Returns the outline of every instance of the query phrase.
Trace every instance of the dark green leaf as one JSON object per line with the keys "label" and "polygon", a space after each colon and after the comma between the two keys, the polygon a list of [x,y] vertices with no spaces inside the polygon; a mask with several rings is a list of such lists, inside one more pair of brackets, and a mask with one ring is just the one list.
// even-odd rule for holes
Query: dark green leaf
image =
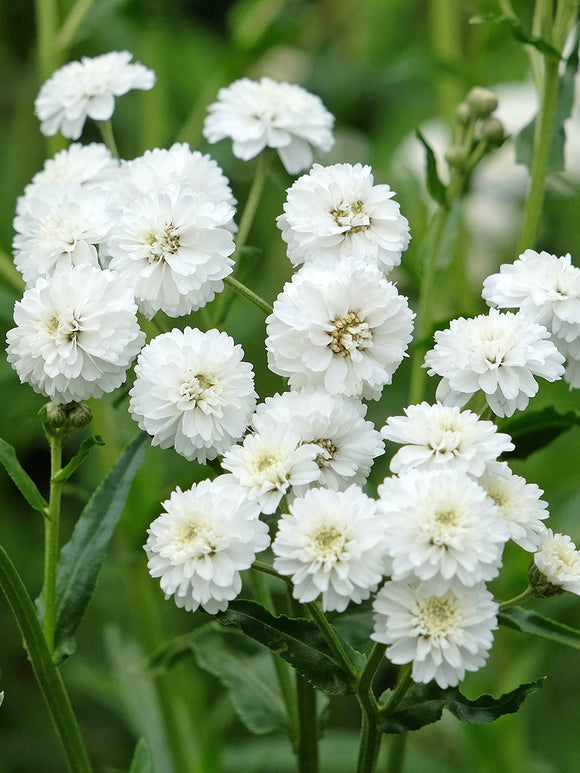
{"label": "dark green leaf", "polygon": [[559,59],[561,54],[549,43],[545,39],[534,36],[526,31],[522,24],[518,20],[503,14],[485,13],[470,18],[468,23],[475,24],[493,24],[507,28],[516,40],[527,45],[531,45],[547,56]]}
{"label": "dark green leaf", "polygon": [[240,719],[252,733],[263,734],[280,731],[288,733],[289,729],[285,706],[279,690],[276,675],[270,654],[266,649],[234,628],[228,629],[213,624],[193,632],[197,635],[190,637],[190,646],[200,667],[217,677],[228,689],[232,703]]}
{"label": "dark green leaf", "polygon": [[580,425],[580,416],[572,411],[562,414],[552,407],[548,407],[538,411],[526,412],[504,421],[499,422],[499,427],[502,432],[506,432],[511,436],[516,449],[509,454],[511,458],[525,459],[534,452],[547,446],[561,434],[574,426]]}
{"label": "dark green leaf", "polygon": [[[318,628],[308,619],[272,615],[255,601],[237,600],[231,603],[226,611],[217,615],[218,620],[224,624],[237,626],[248,636],[265,645],[275,652],[294,667],[305,679],[322,692],[329,694],[350,694],[354,692],[351,675],[337,663]],[[346,642],[342,640],[342,645],[355,664],[362,669],[364,657]]]}
{"label": "dark green leaf", "polygon": [[435,154],[419,129],[416,127],[416,136],[424,147],[426,152],[427,176],[426,182],[428,191],[432,198],[441,206],[446,208],[448,206],[447,201],[447,191],[446,187],[439,177],[437,171],[437,164]]}
{"label": "dark green leaf", "polygon": [[74,634],[93,592],[106,549],[125,505],[131,483],[140,466],[148,436],[141,432],[126,448],[106,479],[94,493],[83,510],[69,542],[62,548],[57,571],[57,624],[55,638],[55,650],[60,661],[72,653],[75,647]]}
{"label": "dark green leaf", "polygon": [[0,692],[0,706],[2,705],[4,697],[4,691]]}
{"label": "dark green leaf", "polygon": [[580,631],[539,614],[533,611],[517,607],[513,607],[500,612],[498,619],[501,624],[519,631],[553,641],[580,650]]}
{"label": "dark green leaf", "polygon": [[44,514],[48,508],[48,504],[40,493],[35,483],[20,465],[14,448],[0,437],[0,461],[16,486],[32,508]]}
{"label": "dark green leaf", "polygon": [[468,700],[456,687],[443,689],[434,682],[427,684],[413,684],[392,714],[380,716],[379,729],[385,733],[401,733],[410,730],[415,730],[439,720],[445,708],[462,722],[474,724],[487,724],[507,714],[516,712],[527,695],[539,689],[543,684],[543,679],[524,684],[497,699],[485,694],[474,700]]}
{"label": "dark green leaf", "polygon": [[53,482],[61,483],[69,479],[70,477],[86,459],[91,449],[96,445],[104,445],[104,442],[100,436],[93,436],[91,435],[82,442],[78,452],[58,474],[53,478]]}
{"label": "dark green leaf", "polygon": [[144,738],[140,738],[136,745],[134,753],[128,773],[152,773],[152,769],[151,756],[146,742]]}

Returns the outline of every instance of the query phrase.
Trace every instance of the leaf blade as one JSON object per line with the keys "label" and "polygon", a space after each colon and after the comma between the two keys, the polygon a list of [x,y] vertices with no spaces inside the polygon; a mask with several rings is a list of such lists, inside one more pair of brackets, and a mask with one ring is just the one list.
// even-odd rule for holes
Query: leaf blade
{"label": "leaf blade", "polygon": [[11,445],[0,437],[0,461],[8,474],[24,498],[33,509],[45,514],[48,508],[48,504],[38,489],[35,483],[21,465],[17,457],[15,449]]}
{"label": "leaf blade", "polygon": [[571,627],[535,612],[518,607],[514,607],[500,612],[498,618],[499,623],[524,633],[546,639],[576,649],[580,649],[580,630]]}

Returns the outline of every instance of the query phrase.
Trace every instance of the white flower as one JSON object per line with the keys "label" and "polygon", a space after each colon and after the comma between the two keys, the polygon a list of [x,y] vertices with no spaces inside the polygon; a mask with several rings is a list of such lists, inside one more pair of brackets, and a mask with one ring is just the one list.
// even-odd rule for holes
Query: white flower
{"label": "white flower", "polygon": [[[350,484],[364,485],[374,459],[384,452],[384,443],[371,422],[364,419],[367,409],[360,401],[340,395],[331,395],[320,389],[304,388],[266,398],[265,402],[258,405],[251,424],[259,433],[267,427],[274,429],[290,425],[298,433],[301,443],[314,443],[318,448],[316,459],[321,475],[316,485],[337,490],[345,489]],[[302,493],[298,487],[295,493]]]}
{"label": "white flower", "polygon": [[537,549],[538,541],[547,530],[543,522],[548,516],[547,503],[540,498],[544,492],[535,484],[527,483],[523,477],[513,474],[506,462],[492,462],[487,465],[484,474],[479,477],[477,482],[494,502],[502,516],[506,520],[509,530],[511,539],[523,549],[532,552]]}
{"label": "white flower", "polygon": [[108,192],[99,188],[89,188],[70,182],[65,184],[47,183],[36,189],[33,195],[20,202],[19,211],[14,221],[15,236],[13,240],[14,262],[27,284],[35,281],[42,276],[50,276],[59,268],[85,264],[98,268],[101,247],[106,242],[117,215],[117,211]]}
{"label": "white flower", "polygon": [[319,97],[314,95],[297,85],[277,82],[265,76],[259,82],[243,78],[220,90],[217,101],[208,107],[209,114],[205,120],[203,132],[205,138],[212,144],[229,136],[233,141],[233,155],[245,161],[257,156],[265,147],[275,148],[288,172],[294,174],[311,166],[313,157],[313,149],[324,152],[328,151],[334,143],[332,132],[334,118],[326,109]]}
{"label": "white flower", "polygon": [[210,615],[225,610],[229,601],[235,598],[241,591],[240,572],[250,567],[257,552],[264,550],[269,544],[268,527],[259,520],[259,510],[255,502],[247,498],[239,488],[229,484],[220,476],[212,481],[204,480],[185,492],[177,488],[163,504],[165,511],[150,525],[147,542],[144,547],[148,557],[148,568],[152,577],[158,577],[166,598],[173,596],[177,606],[193,612],[200,606]]}
{"label": "white flower", "polygon": [[123,210],[116,229],[109,242],[110,268],[119,272],[133,288],[139,309],[150,319],[160,309],[171,317],[181,316],[198,309],[214,298],[216,293],[223,290],[223,278],[232,272],[233,261],[230,257],[235,248],[231,232],[226,226],[233,218],[233,209],[224,202],[216,203],[185,185],[171,184],[162,192],[141,197]]}
{"label": "white flower", "polygon": [[580,595],[580,552],[568,535],[554,533],[551,529],[547,529],[541,537],[538,546],[538,551],[534,556],[534,563],[542,576],[542,580],[557,588]]}
{"label": "white flower", "polygon": [[343,611],[350,601],[360,603],[374,591],[385,573],[385,541],[381,520],[375,513],[375,503],[354,485],[342,493],[325,489],[312,489],[301,498],[296,498],[290,508],[290,514],[283,514],[279,521],[278,532],[272,547],[275,556],[274,568],[283,575],[291,575],[294,586],[293,596],[303,603],[312,602],[322,593],[322,606],[325,611]]}
{"label": "white flower", "polygon": [[109,53],[93,58],[84,57],[81,61],[70,62],[55,72],[42,86],[35,102],[35,113],[41,122],[41,132],[49,137],[60,131],[65,137],[76,139],[80,138],[87,116],[99,121],[109,120],[114,112],[115,98],[124,94],[133,89],[147,90],[152,88],[155,82],[155,73],[138,63],[131,63],[132,55],[126,51]]}
{"label": "white flower", "polygon": [[274,311],[267,319],[267,347],[269,368],[275,373],[288,377],[291,388],[309,385],[322,387],[332,394],[378,399],[384,386],[391,383],[393,374],[402,361],[411,338],[413,314],[408,307],[406,298],[399,295],[395,286],[376,268],[357,260],[344,258],[341,262],[320,260],[302,267],[286,285],[274,304]]}
{"label": "white flower", "polygon": [[528,248],[513,264],[503,264],[500,268],[500,272],[487,277],[484,282],[483,297],[489,305],[501,308],[518,308],[537,323],[546,327],[555,338],[569,343],[580,338],[580,268],[572,265],[570,253],[560,258],[543,251],[538,253]]}
{"label": "white flower", "polygon": [[283,496],[289,493],[293,486],[303,486],[317,480],[320,476],[320,470],[316,462],[318,447],[313,444],[301,444],[298,434],[290,427],[266,428],[263,432],[247,435],[242,445],[233,446],[223,457],[222,467],[230,471],[237,484],[246,491],[247,495],[257,500],[264,514],[274,513]]}
{"label": "white flower", "polygon": [[213,330],[205,332],[187,327],[182,331],[176,329],[158,336],[143,349],[135,366],[136,379],[130,393],[129,411],[140,427],[153,437],[152,444],[165,448],[172,447],[185,458],[203,463],[222,453],[242,436],[250,420],[256,402],[252,365],[243,361],[244,351],[226,333]]}
{"label": "white flower", "polygon": [[549,381],[558,380],[563,374],[563,357],[549,339],[549,332],[542,326],[535,324],[521,313],[501,313],[496,309],[491,309],[488,315],[481,315],[470,319],[460,318],[451,321],[449,329],[435,332],[435,347],[426,354],[424,366],[429,368],[428,374],[443,376],[435,394],[442,404],[463,406],[477,391],[482,390],[492,411],[499,416],[510,416],[517,410],[524,410],[539,388],[534,376],[539,376]]}
{"label": "white flower", "polygon": [[384,518],[384,527],[388,542],[388,551],[393,560],[392,577],[396,581],[415,577],[429,582],[429,586],[436,594],[459,584],[469,587],[497,576],[502,560],[503,547],[509,536],[507,526],[492,501],[478,484],[465,473],[455,470],[429,471],[410,470],[399,477],[387,478],[378,488],[379,499],[377,509]]}
{"label": "white flower", "polygon": [[107,187],[115,178],[119,168],[119,163],[112,155],[111,151],[103,144],[94,142],[86,145],[78,143],[72,143],[69,147],[58,152],[55,156],[44,163],[43,169],[34,176],[31,182],[25,189],[25,195],[22,199],[34,194],[43,185],[56,183],[62,185],[69,183],[74,183],[88,187]]}
{"label": "white flower", "polygon": [[315,163],[308,174],[302,176],[289,188],[283,214],[277,218],[277,223],[288,246],[288,256],[294,266],[323,255],[330,255],[337,259],[343,256],[354,256],[376,264],[386,273],[400,263],[402,252],[407,248],[410,238],[408,221],[400,213],[399,204],[391,199],[395,194],[387,184],[375,185],[370,166],[359,165],[337,164],[325,167]]}
{"label": "white flower", "polygon": [[387,581],[373,601],[375,625],[371,638],[389,646],[386,655],[395,664],[413,663],[412,677],[415,682],[427,683],[434,679],[441,688],[458,685],[468,671],[476,671],[483,666],[493,642],[493,632],[497,627],[497,605],[483,584],[468,588],[459,587],[442,594],[434,593],[430,583]]}
{"label": "white flower", "polygon": [[454,469],[469,473],[477,477],[483,473],[487,462],[495,460],[503,453],[515,449],[509,435],[497,432],[497,428],[491,421],[480,421],[477,415],[468,410],[460,412],[457,406],[430,405],[425,402],[418,405],[412,405],[404,409],[406,415],[390,417],[380,433],[388,440],[404,445],[391,460],[390,468],[395,474],[410,468],[419,468],[423,470]]}
{"label": "white flower", "polygon": [[16,370],[22,382],[30,383],[34,390],[48,397],[55,403],[66,403],[84,400],[113,391],[125,381],[126,371],[144,342],[145,335],[140,331],[136,316],[136,309],[131,290],[114,273],[87,266],[80,266],[57,271],[50,280],[41,277],[33,287],[26,290],[21,301],[16,303],[14,314],[16,326],[7,333],[8,360]]}

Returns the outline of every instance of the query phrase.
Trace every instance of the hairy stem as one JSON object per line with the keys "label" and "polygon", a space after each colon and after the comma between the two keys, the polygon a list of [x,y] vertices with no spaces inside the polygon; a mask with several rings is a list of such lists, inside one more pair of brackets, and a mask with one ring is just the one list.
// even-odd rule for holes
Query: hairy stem
{"label": "hairy stem", "polygon": [[43,626],[46,641],[49,651],[53,653],[56,627],[56,580],[59,552],[60,510],[61,506],[62,484],[54,480],[62,466],[62,452],[63,440],[62,436],[49,436],[51,460],[51,473],[50,490],[48,510],[44,521],[45,529],[44,584],[43,588],[45,608]]}

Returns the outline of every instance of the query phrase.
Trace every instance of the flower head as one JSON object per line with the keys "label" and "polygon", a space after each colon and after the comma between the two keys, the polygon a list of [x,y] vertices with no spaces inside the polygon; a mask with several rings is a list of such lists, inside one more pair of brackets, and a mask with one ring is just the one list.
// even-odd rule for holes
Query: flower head
{"label": "flower head", "polygon": [[277,82],[265,76],[259,82],[243,78],[220,90],[217,101],[210,105],[202,133],[211,144],[227,137],[233,139],[233,155],[245,161],[257,156],[265,147],[275,148],[288,172],[292,175],[312,166],[313,150],[327,152],[335,142],[332,133],[334,118],[326,109],[319,98],[297,85]]}
{"label": "flower head", "polygon": [[540,538],[537,551],[534,556],[533,564],[530,573],[530,578],[537,593],[541,589],[540,595],[552,595],[552,593],[564,590],[580,596],[580,552],[570,537],[566,535],[555,533],[550,529],[546,529],[544,534]]}
{"label": "flower head", "polygon": [[400,214],[400,207],[393,199],[394,193],[387,184],[375,185],[370,166],[339,164],[325,167],[315,163],[310,172],[302,176],[289,188],[283,214],[276,219],[283,238],[288,245],[288,256],[295,266],[323,255],[330,255],[337,259],[343,256],[354,256],[377,265],[386,273],[400,263],[401,255],[408,245],[410,238],[408,221]]}
{"label": "flower head", "polygon": [[437,389],[437,399],[444,404],[463,406],[477,391],[482,390],[492,411],[499,416],[510,416],[517,410],[523,410],[538,390],[535,375],[552,382],[562,377],[564,358],[549,339],[549,333],[544,327],[532,322],[521,313],[501,313],[496,309],[491,309],[488,315],[481,315],[470,319],[460,318],[451,321],[449,329],[435,332],[435,347],[426,354],[425,362],[429,375],[441,375],[442,379]]}
{"label": "flower head", "polygon": [[461,411],[457,406],[430,405],[424,402],[419,405],[412,405],[404,409],[406,416],[389,417],[381,432],[386,439],[404,445],[391,460],[390,466],[391,472],[398,473],[410,468],[419,468],[424,470],[455,469],[477,476],[483,473],[487,462],[496,460],[502,453],[513,450],[514,446],[507,434],[497,432],[497,428],[492,422],[479,420],[478,416],[470,411]]}
{"label": "flower head", "polygon": [[87,116],[99,121],[109,120],[114,112],[115,98],[124,94],[133,89],[150,90],[155,82],[155,73],[138,63],[131,63],[132,55],[126,51],[109,53],[93,58],[84,57],[81,61],[70,62],[55,72],[42,86],[35,102],[35,112],[41,123],[41,132],[48,136],[54,135],[60,131],[64,136],[75,140],[80,138]]}
{"label": "flower head", "polygon": [[229,484],[220,476],[212,481],[204,480],[187,491],[175,490],[163,505],[165,511],[150,525],[147,542],[144,547],[148,557],[148,568],[152,577],[158,577],[166,598],[173,596],[177,606],[193,612],[200,606],[210,615],[225,610],[229,601],[235,598],[241,590],[240,572],[250,567],[257,553],[269,545],[268,526],[259,520],[259,510],[255,502],[245,496],[239,488]]}
{"label": "flower head", "polygon": [[145,336],[140,330],[136,316],[137,309],[130,288],[113,272],[87,266],[78,266],[57,271],[50,280],[41,277],[33,287],[26,290],[21,301],[16,303],[14,314],[16,326],[7,333],[8,360],[16,370],[22,382],[30,383],[34,390],[48,397],[55,403],[76,402],[111,392],[123,383],[129,366],[144,342]]}
{"label": "flower head", "polygon": [[343,611],[351,600],[358,604],[374,591],[385,573],[385,539],[380,518],[375,515],[375,503],[356,486],[351,486],[342,493],[325,489],[312,489],[301,498],[296,498],[290,508],[290,514],[283,514],[279,521],[278,533],[271,547],[275,555],[274,568],[283,575],[291,575],[294,586],[293,596],[303,603],[315,600],[321,594],[323,610]]}
{"label": "flower head", "polygon": [[413,663],[412,677],[415,682],[427,683],[434,679],[441,688],[458,685],[468,671],[476,671],[483,666],[493,642],[493,632],[497,627],[497,605],[483,583],[469,588],[459,587],[440,593],[434,592],[430,583],[387,581],[378,593],[373,604],[375,625],[371,638],[389,646],[386,654],[389,660],[396,664]]}
{"label": "flower head", "polygon": [[115,178],[119,168],[119,163],[113,156],[110,150],[103,144],[94,142],[86,145],[74,142],[67,148],[57,152],[55,156],[44,163],[42,170],[35,174],[30,184],[26,187],[24,196],[19,199],[19,207],[28,196],[33,196],[44,184],[56,184],[65,185],[69,183],[74,183],[87,187],[107,187]]}
{"label": "flower head", "polygon": [[324,387],[329,393],[378,399],[384,386],[391,383],[393,374],[402,361],[411,338],[413,314],[408,307],[406,298],[399,295],[395,286],[386,280],[378,269],[355,259],[345,259],[339,262],[320,260],[302,267],[286,285],[274,304],[273,313],[268,317],[266,345],[270,370],[280,375],[288,376],[292,389],[308,385]]}
{"label": "flower head", "polygon": [[129,412],[142,429],[152,436],[152,444],[165,448],[172,447],[185,458],[203,463],[222,453],[242,436],[250,420],[256,402],[252,365],[243,361],[243,350],[224,332],[210,330],[205,332],[187,327],[182,331],[176,329],[155,337],[142,351],[135,366],[136,380],[130,392]]}

